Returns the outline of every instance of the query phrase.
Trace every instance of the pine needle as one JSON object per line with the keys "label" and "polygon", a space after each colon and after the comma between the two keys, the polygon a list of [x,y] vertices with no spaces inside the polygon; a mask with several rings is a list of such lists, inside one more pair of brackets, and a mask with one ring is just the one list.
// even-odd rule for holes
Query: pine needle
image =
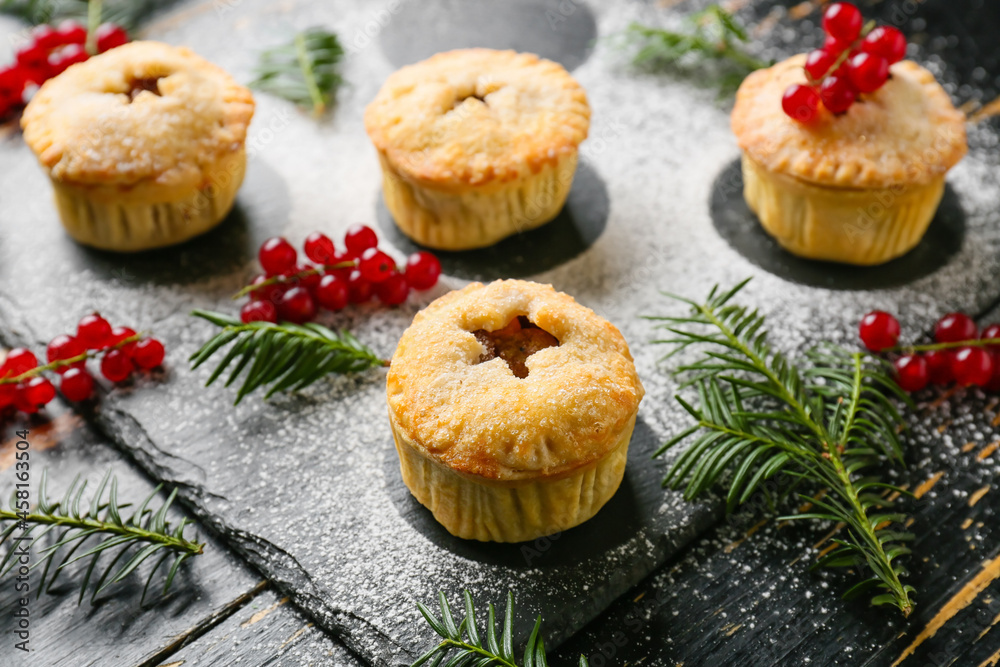
{"label": "pine needle", "polygon": [[290,43],[262,52],[256,71],[256,79],[250,84],[253,88],[279,96],[303,107],[311,108],[315,117],[319,117],[327,109],[337,87],[343,82],[336,68],[345,53],[336,35],[321,28],[315,27],[297,34]]}
{"label": "pine needle", "polygon": [[[0,0],[0,12],[16,16],[33,25],[46,24],[55,24],[65,19],[74,19],[88,26],[88,0]],[[165,3],[160,0],[104,0],[100,13],[100,22],[109,22],[120,26],[131,32],[138,28],[140,23],[158,8],[162,8]]]}
{"label": "pine needle", "polygon": [[229,386],[245,372],[243,383],[237,393],[235,404],[260,387],[269,385],[265,399],[281,391],[299,391],[331,373],[354,373],[389,364],[348,332],[337,333],[316,323],[303,324],[259,322],[244,324],[239,320],[219,313],[197,310],[191,314],[223,328],[190,357],[193,369],[197,368],[228,345],[232,345],[208,380],[206,386],[213,384],[231,364],[235,364],[224,385]]}
{"label": "pine needle", "polygon": [[[121,582],[145,561],[156,554],[159,558],[146,579],[140,604],[144,603],[149,587],[163,562],[172,561],[162,589],[163,596],[167,593],[181,564],[190,558],[202,553],[204,544],[184,538],[184,531],[189,524],[186,518],[174,527],[166,519],[167,512],[176,496],[175,489],[155,511],[150,505],[163,488],[160,484],[142,501],[128,519],[122,519],[122,511],[131,506],[117,501],[117,479],[109,468],[88,503],[84,502],[87,483],[76,476],[60,502],[50,503],[46,493],[47,471],[42,471],[38,491],[38,502],[34,510],[17,506],[16,495],[12,494],[8,509],[0,508],[0,547],[6,545],[6,552],[0,562],[0,576],[11,572],[19,563],[17,556],[19,543],[30,539],[32,552],[41,557],[29,567],[34,571],[42,567],[42,573],[37,585],[38,597],[44,591],[50,592],[65,568],[78,561],[90,561],[80,583],[78,604],[82,602],[99,561],[103,560],[101,572],[92,589],[91,604],[98,594],[113,584]],[[43,549],[40,545],[47,534],[49,543]]]}
{"label": "pine needle", "polygon": [[[410,667],[418,667],[425,664],[437,667],[447,661],[446,665],[485,667],[492,665],[504,667],[549,667],[541,631],[542,617],[538,617],[526,642],[522,663],[518,664],[514,649],[513,632],[514,599],[512,593],[508,592],[506,609],[498,641],[494,604],[489,604],[484,638],[477,621],[471,594],[466,589],[463,593],[465,617],[458,623],[443,592],[439,592],[440,619],[419,601],[417,606],[427,623],[443,641],[420,656]],[[582,654],[577,667],[588,667],[588,661]]]}
{"label": "pine needle", "polygon": [[656,457],[684,441],[692,441],[673,463],[663,485],[682,490],[689,501],[724,482],[729,512],[759,492],[786,494],[802,483],[829,491],[821,500],[799,493],[814,509],[781,519],[811,519],[841,523],[847,528],[835,548],[816,562],[818,567],[850,567],[866,574],[864,580],[847,591],[846,598],[870,592],[872,605],[891,604],[908,617],[913,607],[913,587],[901,580],[908,574],[898,559],[911,551],[904,545],[914,537],[903,529],[907,516],[895,510],[891,494],[908,495],[904,490],[884,481],[880,473],[887,466],[903,466],[903,450],[897,433],[903,423],[895,402],[910,404],[908,397],[897,387],[884,360],[828,346],[808,352],[803,366],[768,347],[764,316],[731,302],[747,281],[729,290],[714,288],[704,304],[673,296],[690,306],[690,314],[683,317],[654,317],[673,337],[659,342],[671,344],[676,352],[696,345],[702,353],[699,359],[676,369],[686,386],[697,388],[698,400],[695,405],[676,397],[696,423],[662,446]]}
{"label": "pine needle", "polygon": [[719,88],[724,91],[734,90],[746,75],[755,70],[767,67],[771,64],[753,57],[741,45],[748,41],[746,30],[734,16],[718,5],[713,5],[686,18],[689,30],[677,32],[634,23],[627,29],[624,36],[626,43],[634,49],[633,64],[651,69],[657,69],[670,66],[702,71],[708,61],[719,61],[724,66],[711,73],[716,76]]}

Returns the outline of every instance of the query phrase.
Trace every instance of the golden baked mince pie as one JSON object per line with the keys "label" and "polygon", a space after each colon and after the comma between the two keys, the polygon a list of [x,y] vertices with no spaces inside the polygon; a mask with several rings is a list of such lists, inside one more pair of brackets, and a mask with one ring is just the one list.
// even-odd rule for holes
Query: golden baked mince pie
{"label": "golden baked mince pie", "polygon": [[475,283],[437,299],[417,315],[403,335],[391,362],[387,383],[389,415],[404,482],[419,502],[454,536],[484,541],[519,542],[569,529],[591,518],[615,493],[623,477],[629,442],[644,391],[625,340],[613,325],[553,287],[514,279],[485,284]]}
{"label": "golden baked mince pie", "polygon": [[383,194],[386,205],[400,229],[419,244],[440,250],[462,250],[489,246],[513,234],[535,228],[553,219],[563,207],[570,190],[577,164],[579,144],[588,136],[590,111],[585,92],[561,65],[528,53],[480,49],[444,52],[392,74],[365,112],[365,127],[379,154],[383,175]]}
{"label": "golden baked mince pie", "polygon": [[251,91],[235,82],[227,73],[187,49],[154,42],[139,41],[119,47],[75,65],[43,85],[26,108],[21,121],[25,139],[51,180],[60,217],[68,233],[80,243],[111,251],[139,251],[178,243],[207,231],[223,220],[233,205],[246,167],[245,141],[247,128],[255,110]]}
{"label": "golden baked mince pie", "polygon": [[905,254],[919,243],[935,214],[944,191],[946,173],[966,154],[965,118],[930,71],[905,59],[906,39],[892,26],[863,27],[860,11],[850,3],[828,4],[823,23],[828,35],[826,46],[750,74],[740,86],[730,121],[741,150],[745,199],[767,232],[784,248],[801,257],[862,265],[880,264]]}

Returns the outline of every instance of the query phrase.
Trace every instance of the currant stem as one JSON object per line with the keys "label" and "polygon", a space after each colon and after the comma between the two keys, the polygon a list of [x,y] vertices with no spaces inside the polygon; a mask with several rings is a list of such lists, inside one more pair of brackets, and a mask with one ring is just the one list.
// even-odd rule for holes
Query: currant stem
{"label": "currant stem", "polygon": [[248,285],[243,288],[232,297],[233,300],[237,300],[247,295],[271,285],[279,284],[292,283],[300,279],[322,274],[323,272],[328,271],[350,268],[356,268],[358,265],[358,260],[350,260],[330,265],[321,265],[290,275],[279,275],[268,278],[261,282],[253,285]]}
{"label": "currant stem", "polygon": [[918,345],[903,345],[895,346],[881,351],[883,352],[905,352],[909,353],[934,351],[967,347],[984,347],[995,346],[1000,347],[1000,338],[992,338],[988,339],[973,339],[960,341]]}
{"label": "currant stem", "polygon": [[48,371],[55,371],[61,368],[73,365],[99,356],[108,352],[142,340],[147,335],[144,331],[124,339],[114,345],[96,350],[89,350],[79,355],[64,359],[57,360],[42,366],[38,366],[17,376],[0,378],[0,385],[17,384],[43,374]]}
{"label": "currant stem", "polygon": [[814,80],[806,73],[807,79],[810,84],[814,86],[821,86],[824,80],[838,70],[846,61],[854,50],[868,34],[872,30],[877,26],[875,20],[871,20],[864,25],[859,35],[854,42],[840,53],[837,58],[820,79]]}

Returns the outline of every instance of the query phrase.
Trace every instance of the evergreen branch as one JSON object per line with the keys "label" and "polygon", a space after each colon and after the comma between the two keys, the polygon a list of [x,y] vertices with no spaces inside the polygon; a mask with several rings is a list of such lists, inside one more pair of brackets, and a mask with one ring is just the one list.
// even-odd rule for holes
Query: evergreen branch
{"label": "evergreen branch", "polygon": [[727,89],[738,85],[746,75],[752,71],[770,66],[770,63],[757,59],[745,51],[740,45],[748,41],[746,30],[733,15],[718,5],[712,5],[704,10],[687,17],[688,31],[672,31],[634,23],[625,32],[624,38],[635,50],[633,65],[656,68],[668,65],[702,65],[708,60],[721,61],[727,65],[729,69],[719,74],[720,88]]}
{"label": "evergreen branch", "polygon": [[206,386],[212,385],[235,360],[235,365],[224,385],[229,386],[246,370],[242,385],[237,393],[235,404],[260,387],[270,385],[265,395],[266,399],[279,392],[289,390],[298,391],[331,373],[352,373],[388,365],[388,361],[382,359],[348,332],[337,333],[316,323],[303,324],[260,322],[243,323],[239,320],[219,313],[197,310],[191,314],[223,328],[189,358],[195,370],[228,344],[232,345],[208,380]]}
{"label": "evergreen branch", "polygon": [[155,10],[164,6],[162,0],[105,0],[94,10],[88,0],[0,0],[0,12],[18,17],[33,25],[46,24],[55,24],[64,19],[74,19],[86,26],[91,22],[92,12],[96,11],[98,22],[110,22],[120,26],[131,32],[138,28],[140,23]]}
{"label": "evergreen branch", "polygon": [[[481,636],[471,595],[466,589],[463,593],[465,616],[457,625],[450,606],[443,592],[439,592],[440,618],[436,617],[424,604],[417,602],[418,609],[436,634],[442,638],[441,642],[418,658],[410,667],[417,667],[427,664],[437,667],[448,659],[447,665],[457,667],[472,665],[476,667],[487,667],[494,664],[503,667],[548,667],[543,638],[540,633],[542,618],[538,617],[526,643],[521,666],[516,660],[512,633],[514,605],[513,593],[508,592],[503,624],[498,642],[494,605],[489,603],[485,639]],[[582,654],[577,667],[588,667],[588,661]]]}
{"label": "evergreen branch", "polygon": [[256,79],[249,85],[253,88],[276,95],[304,107],[311,107],[315,116],[320,116],[326,109],[336,89],[343,82],[336,68],[345,53],[336,35],[321,28],[314,27],[296,35],[290,43],[265,51],[261,54],[256,72]]}
{"label": "evergreen branch", "polygon": [[800,493],[815,509],[785,519],[817,519],[845,525],[847,531],[834,550],[816,562],[819,567],[868,567],[874,575],[849,590],[845,597],[874,591],[873,604],[893,604],[906,616],[913,610],[912,586],[902,583],[907,571],[896,560],[910,551],[905,545],[913,536],[900,529],[907,516],[895,511],[889,493],[905,491],[882,481],[877,472],[885,465],[902,464],[903,453],[898,434],[903,422],[894,401],[911,404],[892,379],[888,363],[880,359],[827,346],[807,352],[803,367],[768,346],[764,316],[731,302],[747,281],[726,292],[714,287],[704,304],[680,298],[692,309],[685,317],[651,317],[673,334],[667,341],[675,352],[699,345],[700,357],[676,369],[698,393],[697,406],[676,397],[696,423],[663,445],[656,456],[685,441],[693,440],[671,465],[663,485],[683,491],[689,500],[726,481],[729,512],[760,490],[786,495],[803,482],[828,491],[820,501]]}
{"label": "evergreen branch", "polygon": [[[41,560],[30,565],[30,571],[43,567],[37,595],[52,589],[60,575],[72,563],[90,559],[81,583],[78,604],[82,602],[98,563],[105,554],[116,554],[105,565],[93,589],[91,604],[105,588],[125,579],[143,562],[155,554],[161,556],[146,578],[140,605],[144,602],[146,594],[161,564],[172,559],[162,592],[167,593],[181,564],[186,560],[203,552],[204,544],[186,539],[184,532],[189,523],[185,517],[174,527],[166,519],[167,512],[176,497],[176,488],[156,511],[149,506],[163,487],[159,484],[140,504],[127,520],[122,520],[122,511],[131,506],[117,501],[117,479],[109,468],[87,505],[83,501],[87,483],[76,476],[60,502],[50,503],[46,493],[47,473],[44,469],[39,482],[37,507],[29,511],[26,501],[12,494],[9,509],[0,508],[0,546],[7,544],[6,553],[0,563],[0,577],[20,565],[18,545],[22,541],[38,542],[51,533],[50,544],[40,551]],[[13,536],[16,529],[22,530],[19,536]],[[115,568],[125,555],[125,563]]]}

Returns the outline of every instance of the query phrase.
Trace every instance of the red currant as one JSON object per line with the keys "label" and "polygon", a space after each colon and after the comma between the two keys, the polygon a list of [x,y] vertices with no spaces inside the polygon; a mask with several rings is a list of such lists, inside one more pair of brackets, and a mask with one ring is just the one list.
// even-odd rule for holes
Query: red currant
{"label": "red currant", "polygon": [[304,244],[304,251],[307,257],[313,262],[323,265],[333,263],[332,261],[336,254],[334,242],[327,236],[319,232],[314,232],[307,237]]}
{"label": "red currant", "polygon": [[868,33],[862,41],[860,47],[862,51],[876,55],[886,59],[890,64],[898,62],[905,57],[907,44],[904,35],[897,28],[890,26],[878,26]]}
{"label": "red currant", "polygon": [[347,254],[351,257],[359,257],[367,248],[377,247],[378,239],[376,233],[370,227],[360,224],[354,224],[346,230],[345,239],[345,245],[347,250]]}
{"label": "red currant", "polygon": [[18,411],[28,414],[34,414],[39,411],[39,407],[37,404],[31,403],[26,391],[26,387],[19,383],[15,396],[15,405]]}
{"label": "red currant", "polygon": [[935,350],[924,353],[924,358],[928,368],[930,383],[937,385],[946,385],[952,382],[954,378],[952,366],[953,362],[952,358],[954,353],[950,350]]}
{"label": "red currant", "polygon": [[[62,360],[68,359],[82,355],[86,352],[84,345],[76,338],[66,334],[62,334],[53,339],[47,346],[46,356],[49,363]],[[70,367],[83,367],[86,363],[82,360],[70,366],[63,366],[56,369],[58,373],[65,373]]]}
{"label": "red currant", "polygon": [[347,282],[339,276],[331,274],[323,276],[315,291],[316,298],[321,306],[332,311],[339,311],[347,306],[349,299],[349,290]]}
{"label": "red currant", "polygon": [[925,359],[919,355],[906,355],[898,358],[894,363],[897,384],[905,391],[913,393],[922,390],[927,386],[929,379],[929,370]]}
{"label": "red currant", "polygon": [[137,342],[133,351],[131,357],[137,367],[146,370],[151,370],[161,365],[165,357],[165,349],[163,344],[157,338],[147,338]]}
{"label": "red currant", "polygon": [[109,50],[128,43],[128,36],[126,31],[122,28],[116,25],[109,23],[105,23],[98,27],[96,32],[97,42],[97,49],[99,53],[103,53]]}
{"label": "red currant", "polygon": [[[321,276],[319,273],[311,273],[307,275],[301,276],[296,279],[298,284],[312,291],[319,283]],[[308,271],[313,271],[316,267],[304,264],[300,264],[296,269],[296,273],[301,274]]]}
{"label": "red currant", "polygon": [[404,275],[394,271],[388,278],[379,283],[375,287],[378,298],[381,302],[387,305],[393,306],[401,304],[406,300],[410,290],[409,286]]}
{"label": "red currant", "polygon": [[842,2],[835,2],[828,6],[823,15],[822,25],[827,34],[847,42],[852,42],[859,36],[863,21],[862,14],[856,6],[850,3]]}
{"label": "red currant", "polygon": [[395,262],[389,255],[373,247],[365,250],[361,255],[358,267],[363,277],[370,282],[379,283],[387,279],[395,273]]}
{"label": "red currant", "polygon": [[79,321],[77,331],[77,338],[87,349],[100,349],[107,345],[111,337],[112,329],[111,324],[97,313],[86,316]]}
{"label": "red currant", "polygon": [[[136,335],[136,331],[128,327],[116,326],[112,328],[107,345],[109,347],[116,346],[125,340]],[[118,348],[131,357],[137,342],[134,341]]]}
{"label": "red currant", "polygon": [[62,392],[66,399],[76,402],[87,400],[93,395],[94,383],[92,376],[84,369],[78,368],[71,368],[63,374],[60,386]]}
{"label": "red currant", "polygon": [[806,73],[811,81],[817,83],[822,80],[825,75],[830,73],[830,69],[837,59],[837,54],[825,49],[815,49],[808,54],[804,67]]}
{"label": "red currant", "polygon": [[49,67],[52,77],[60,74],[73,65],[79,63],[84,62],[89,59],[89,55],[81,44],[70,44],[52,52],[48,59]]}
{"label": "red currant", "polygon": [[57,30],[50,25],[43,24],[37,26],[31,30],[31,44],[42,49],[53,49],[63,44],[62,39]]}
{"label": "red currant", "polygon": [[988,391],[1000,391],[1000,351],[994,350],[991,354],[992,357],[993,371],[991,378],[988,383],[985,384],[983,388]]}
{"label": "red currant", "polygon": [[47,48],[29,44],[19,49],[16,53],[16,63],[23,70],[29,70],[39,72],[44,72],[48,78],[49,66],[48,61],[50,48]]}
{"label": "red currant", "polygon": [[282,320],[300,324],[310,321],[315,317],[317,311],[316,302],[308,290],[303,287],[293,287],[283,294],[278,304],[278,311]]}
{"label": "red currant", "polygon": [[366,302],[372,298],[374,291],[373,284],[363,278],[359,270],[356,269],[351,271],[348,279],[349,297],[350,302],[357,304]]}
{"label": "red currant", "polygon": [[859,335],[866,348],[874,352],[878,352],[896,346],[900,333],[900,326],[898,320],[890,314],[879,310],[866,314],[859,325]]}
{"label": "red currant", "polygon": [[0,69],[0,101],[7,101],[12,106],[21,103],[24,89],[27,81],[21,69],[16,66]]}
{"label": "red currant", "polygon": [[57,32],[61,44],[84,44],[86,40],[87,34],[86,28],[76,21],[70,20],[65,20],[57,27]]}
{"label": "red currant", "polygon": [[55,397],[56,391],[51,382],[46,377],[36,376],[24,384],[23,393],[27,402],[33,405],[45,405],[52,401]]}
{"label": "red currant", "polygon": [[782,99],[782,107],[786,115],[799,122],[808,123],[816,118],[820,98],[815,89],[809,86],[800,84],[793,84],[786,89]]}
{"label": "red currant", "polygon": [[864,93],[870,93],[881,87],[888,80],[889,68],[889,61],[879,56],[863,52],[851,57],[847,62],[847,73],[854,88],[858,91]]}
{"label": "red currant", "polygon": [[822,49],[829,52],[831,54],[836,58],[844,51],[851,47],[851,40],[845,41],[837,38],[829,34],[825,39]]}
{"label": "red currant", "polygon": [[[287,287],[279,283],[271,283],[250,292],[250,298],[254,301],[267,301],[276,304],[287,289]],[[269,279],[265,276],[259,276],[252,281],[251,286],[257,286]]]}
{"label": "red currant", "polygon": [[[1000,341],[1000,324],[993,324],[986,327],[981,334],[981,339],[986,340],[996,339]],[[1000,343],[991,345],[987,348],[995,351],[1000,351]]]}
{"label": "red currant", "polygon": [[24,348],[13,348],[8,354],[0,370],[0,376],[9,377],[17,377],[37,367],[38,365],[37,358],[31,351]]}
{"label": "red currant", "polygon": [[121,382],[125,380],[130,376],[134,369],[133,361],[121,350],[111,350],[102,357],[100,364],[100,369],[103,376],[108,380],[115,383]]}
{"label": "red currant", "polygon": [[847,77],[839,74],[834,74],[827,77],[820,86],[820,96],[824,105],[831,113],[838,114],[846,112],[854,102],[856,98],[856,94]]}
{"label": "red currant", "polygon": [[267,322],[277,322],[277,309],[274,303],[270,301],[250,301],[241,308],[241,322],[248,323],[260,321]]}
{"label": "red currant", "polygon": [[993,372],[993,356],[986,350],[979,347],[965,347],[957,351],[953,357],[953,373],[956,381],[962,386],[984,386],[990,382]]}
{"label": "red currant", "polygon": [[267,240],[261,245],[258,255],[259,262],[268,276],[274,276],[293,272],[296,266],[297,258],[297,252],[293,246],[282,237],[275,237]]}
{"label": "red currant", "polygon": [[14,384],[0,384],[0,413],[9,407],[15,405],[19,394],[18,386]]}
{"label": "red currant", "polygon": [[409,255],[405,270],[406,282],[413,288],[419,290],[425,290],[434,286],[438,281],[441,271],[441,264],[437,257],[427,251],[420,251]]}
{"label": "red currant", "polygon": [[948,313],[935,324],[935,341],[939,343],[949,342],[950,343],[976,339],[978,334],[977,328],[975,323],[971,318],[964,314],[960,313]]}

